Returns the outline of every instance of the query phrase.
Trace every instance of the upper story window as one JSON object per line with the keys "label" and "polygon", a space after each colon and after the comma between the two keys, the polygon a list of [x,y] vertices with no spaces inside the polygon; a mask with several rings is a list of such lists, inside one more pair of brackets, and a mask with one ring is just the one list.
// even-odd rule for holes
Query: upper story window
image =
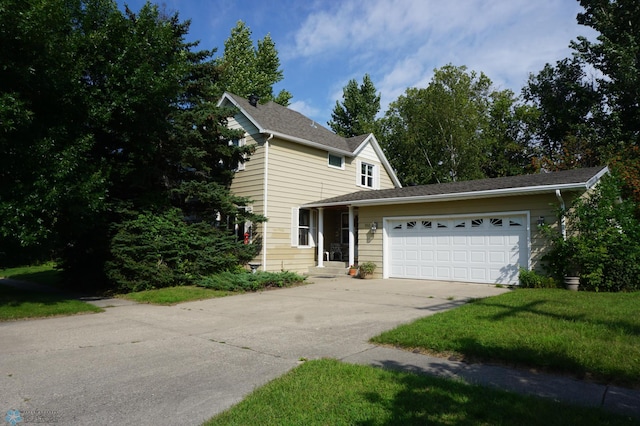
{"label": "upper story window", "polygon": [[344,156],[341,156],[330,153],[328,153],[328,166],[331,167],[335,168],[344,169]]}
{"label": "upper story window", "polygon": [[[239,138],[241,139],[236,138],[229,141],[229,146],[242,147],[244,147],[246,143],[246,139],[244,138]],[[234,170],[238,171],[245,170],[245,163],[243,162],[238,162],[237,168]]]}
{"label": "upper story window", "polygon": [[377,177],[378,173],[376,165],[369,163],[363,162],[359,162],[358,177],[358,185],[364,187],[368,188],[377,189],[378,188]]}

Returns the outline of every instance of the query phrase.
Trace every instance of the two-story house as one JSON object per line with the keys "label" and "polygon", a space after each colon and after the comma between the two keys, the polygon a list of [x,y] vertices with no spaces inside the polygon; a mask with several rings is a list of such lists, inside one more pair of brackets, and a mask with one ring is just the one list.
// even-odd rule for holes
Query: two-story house
{"label": "two-story house", "polygon": [[273,102],[261,104],[255,99],[245,99],[226,92],[219,101],[218,106],[235,106],[240,111],[227,123],[231,128],[244,130],[244,137],[238,144],[255,144],[255,151],[236,173],[231,189],[234,194],[253,199],[252,212],[268,217],[268,222],[245,226],[251,239],[262,244],[260,256],[253,262],[261,264],[261,269],[267,271],[289,270],[304,273],[313,265],[323,266],[324,260],[341,261],[347,264],[356,263],[358,218],[353,208],[346,206],[323,208],[307,208],[303,205],[319,200],[355,192],[402,187],[373,134],[343,138],[303,115]]}
{"label": "two-story house", "polygon": [[305,116],[272,102],[262,105],[225,92],[219,104],[236,106],[239,111],[228,125],[244,130],[245,137],[237,143],[257,145],[255,152],[236,174],[231,188],[234,193],[254,199],[253,211],[267,217],[269,222],[245,227],[262,246],[260,256],[253,261],[268,271],[289,270],[305,274],[313,266],[322,268],[327,259],[341,261],[346,265],[370,260],[378,265],[374,276],[385,278],[402,278],[489,283],[518,284],[518,268],[541,269],[541,260],[549,245],[548,239],[540,232],[539,225],[545,222],[563,232],[564,219],[558,217],[559,208],[568,208],[573,200],[591,189],[609,169],[602,167],[442,184],[402,187],[373,134],[342,138]]}

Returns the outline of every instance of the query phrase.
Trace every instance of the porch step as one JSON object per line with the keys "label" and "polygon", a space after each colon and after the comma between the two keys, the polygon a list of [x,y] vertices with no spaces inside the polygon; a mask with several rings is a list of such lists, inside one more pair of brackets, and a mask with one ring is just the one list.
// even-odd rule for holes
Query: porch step
{"label": "porch step", "polygon": [[348,274],[348,266],[345,262],[335,261],[325,261],[323,263],[324,267],[316,267],[318,266],[309,267],[308,275],[311,276],[343,276]]}

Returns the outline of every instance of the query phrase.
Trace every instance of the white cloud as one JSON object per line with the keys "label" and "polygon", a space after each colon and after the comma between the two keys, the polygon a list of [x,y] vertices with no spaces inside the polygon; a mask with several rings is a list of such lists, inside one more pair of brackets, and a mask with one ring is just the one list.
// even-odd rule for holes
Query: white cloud
{"label": "white cloud", "polygon": [[291,103],[288,107],[289,108],[302,114],[308,117],[313,117],[319,115],[319,109],[312,106],[308,103],[302,100],[298,100]]}
{"label": "white cloud", "polygon": [[[288,56],[303,59],[309,63],[335,63],[337,76],[357,75],[358,80],[368,72],[382,95],[382,110],[409,87],[426,86],[435,69],[447,64],[466,65],[469,69],[486,73],[499,88],[510,88],[517,93],[526,82],[529,73],[540,71],[546,62],[553,62],[569,55],[568,42],[586,31],[575,24],[575,15],[580,9],[579,4],[553,0],[451,0],[446,2],[439,0],[350,0],[339,3],[317,3],[315,11],[303,19],[293,38],[293,42],[285,48]],[[339,100],[342,92],[330,87],[327,93]]]}

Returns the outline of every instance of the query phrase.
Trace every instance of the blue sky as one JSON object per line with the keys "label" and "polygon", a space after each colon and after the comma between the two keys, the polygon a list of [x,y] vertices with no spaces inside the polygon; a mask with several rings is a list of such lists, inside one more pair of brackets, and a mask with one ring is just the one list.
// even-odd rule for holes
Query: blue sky
{"label": "blue sky", "polygon": [[[157,0],[169,11],[177,11],[181,20],[191,20],[189,41],[200,40],[200,48],[223,50],[225,41],[238,20],[244,21],[251,30],[254,42],[269,33],[276,44],[285,78],[275,88],[275,93],[284,87],[294,95],[290,107],[325,125],[337,100],[341,99],[342,89],[351,78],[360,82],[367,72],[381,95],[382,112],[409,87],[426,87],[433,74],[433,69],[449,64],[466,65],[469,69],[485,73],[498,89],[510,89],[519,94],[530,73],[536,73],[546,64],[570,56],[569,42],[582,34],[593,40],[593,31],[576,23],[576,14],[582,10],[576,0],[272,0]],[[126,2],[133,11],[139,10],[145,0],[117,0],[121,8]]]}

